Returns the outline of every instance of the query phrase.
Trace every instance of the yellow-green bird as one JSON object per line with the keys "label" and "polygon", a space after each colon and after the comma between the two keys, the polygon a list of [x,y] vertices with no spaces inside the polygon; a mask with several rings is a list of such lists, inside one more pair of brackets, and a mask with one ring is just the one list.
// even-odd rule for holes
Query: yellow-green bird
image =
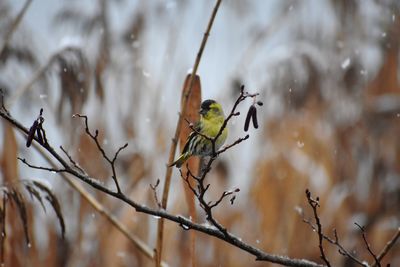
{"label": "yellow-green bird", "polygon": [[[203,136],[211,138],[215,138],[219,132],[222,126],[225,119],[225,116],[221,105],[214,100],[208,100],[202,101],[200,112],[200,120],[193,126],[196,131],[192,131],[188,137],[184,147],[182,153],[178,159],[170,165],[179,168],[184,164],[189,157],[193,155],[202,156],[211,156],[213,151],[212,146],[212,142]],[[221,134],[217,139],[215,143],[215,151],[217,151],[224,143],[227,137],[228,133],[227,127],[225,127]]]}

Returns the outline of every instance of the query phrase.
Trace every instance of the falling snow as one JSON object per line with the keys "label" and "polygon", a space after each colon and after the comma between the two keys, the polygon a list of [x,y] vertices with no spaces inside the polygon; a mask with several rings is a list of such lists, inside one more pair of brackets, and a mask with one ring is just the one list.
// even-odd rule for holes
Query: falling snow
{"label": "falling snow", "polygon": [[304,146],[304,142],[303,142],[299,140],[297,142],[297,147],[299,148],[303,148]]}
{"label": "falling snow", "polygon": [[351,60],[349,57],[347,58],[341,63],[341,67],[342,69],[346,69],[350,66]]}

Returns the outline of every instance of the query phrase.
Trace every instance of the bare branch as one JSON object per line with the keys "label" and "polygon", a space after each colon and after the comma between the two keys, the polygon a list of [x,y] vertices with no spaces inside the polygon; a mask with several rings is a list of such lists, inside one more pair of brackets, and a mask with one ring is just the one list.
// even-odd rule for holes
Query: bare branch
{"label": "bare branch", "polygon": [[116,161],[118,156],[120,152],[128,146],[128,143],[125,143],[124,145],[119,148],[115,154],[113,160],[112,158],[112,163],[116,163],[114,162]]}
{"label": "bare branch", "polygon": [[181,169],[179,169],[180,174],[181,176],[184,180],[188,186],[189,188],[197,198],[198,194],[196,190],[191,184],[189,180],[189,177],[193,177],[196,181],[197,177],[192,174],[191,173],[188,167],[187,169],[186,167],[187,171],[186,175],[183,175],[183,173]]}
{"label": "bare branch", "polygon": [[[339,241],[338,235],[336,229],[333,230],[334,235],[334,239],[331,238],[323,234],[323,238],[327,241],[333,245],[335,245],[338,249],[339,254],[349,258],[349,259],[362,266],[366,266],[365,265],[362,261],[357,258],[350,252],[343,247]],[[312,229],[313,231],[317,232],[317,227],[309,220],[305,218],[304,219],[304,214],[300,214],[302,215],[302,221],[309,225]]]}
{"label": "bare branch", "polygon": [[112,178],[116,186],[117,190],[118,193],[122,193],[121,190],[116,173],[115,167],[115,163],[120,152],[128,146],[128,143],[127,143],[120,147],[114,155],[113,159],[110,159],[107,155],[104,149],[100,143],[98,137],[99,132],[96,129],[94,134],[91,133],[88,123],[88,119],[87,116],[79,114],[74,114],[73,117],[77,117],[82,118],[84,119],[85,127],[85,131],[90,138],[94,141],[98,149],[101,153],[104,159],[110,164],[112,171]]}
{"label": "bare branch", "polygon": [[236,188],[238,189],[236,189],[232,191],[224,191],[218,200],[214,202],[215,203],[209,202],[208,205],[210,206],[210,210],[211,209],[215,207],[221,203],[223,199],[224,199],[229,196],[234,194],[235,193],[240,191],[240,189]]}
{"label": "bare branch", "polygon": [[[320,245],[320,247],[322,242],[321,237],[338,248],[338,252],[342,255],[348,258],[357,264],[361,266],[368,267],[368,263],[359,259],[341,245],[336,229],[333,230],[334,235],[334,239],[324,235],[318,224],[320,220],[318,215],[316,212],[317,207],[319,207],[319,202],[318,198],[314,200],[311,197],[311,193],[307,190],[306,192],[308,201],[314,212],[314,217],[316,221],[316,226],[309,220],[304,218],[304,214],[302,214],[302,218],[303,222],[307,223],[313,230],[313,231],[318,232]],[[363,238],[369,252],[374,258],[375,262],[373,266],[381,266],[380,263],[381,258],[378,256],[377,258],[372,251],[366,239],[365,232],[364,228],[357,224],[356,225],[360,228],[363,233]],[[395,242],[396,238],[396,234],[392,240],[388,242],[387,246],[392,246],[391,241]],[[400,236],[400,229],[399,234]]]}
{"label": "bare branch", "polygon": [[[399,227],[393,237],[390,239],[382,250],[377,257],[378,261],[381,261],[384,257],[389,251],[393,246],[399,238],[400,236],[400,227]],[[376,261],[375,263],[370,266],[372,267],[376,267]]]}
{"label": "bare branch", "polygon": [[362,233],[363,240],[365,244],[367,249],[370,254],[374,259],[377,266],[381,267],[380,261],[379,260],[376,255],[372,250],[366,236],[365,228],[360,225],[359,224],[355,222],[354,224],[359,228]]}
{"label": "bare branch", "polygon": [[[219,132],[214,139],[214,140],[217,140],[220,135],[222,134],[223,130],[227,127],[227,123],[231,120],[232,117],[241,115],[240,114],[240,112],[236,112],[236,110],[239,104],[245,100],[246,98],[250,97],[254,99],[260,94],[258,93],[251,94],[249,93],[244,91],[244,85],[242,85],[240,89],[241,89],[239,97],[238,97],[233,106],[231,111],[227,117],[224,121],[221,127]],[[215,141],[213,143],[213,150],[214,156],[216,152],[215,149]]]}
{"label": "bare branch", "polygon": [[309,205],[311,206],[314,214],[314,218],[316,222],[317,227],[317,231],[319,239],[319,244],[320,256],[321,258],[326,264],[329,267],[331,266],[330,263],[325,254],[324,248],[322,243],[324,238],[324,235],[322,231],[322,227],[319,216],[317,210],[319,206],[319,198],[313,199],[311,195],[311,193],[307,188],[306,190],[306,194]]}
{"label": "bare branch", "polygon": [[204,134],[197,130],[191,122],[185,118],[185,120],[188,124],[189,128],[198,135],[202,137],[211,142],[214,142],[214,138],[212,138]]}
{"label": "bare branch", "polygon": [[240,138],[239,137],[236,141],[229,145],[225,146],[218,151],[217,150],[216,155],[222,154],[223,153],[227,150],[237,145],[243,141],[247,140],[249,137],[248,133],[245,137]]}
{"label": "bare branch", "polygon": [[[181,216],[172,214],[163,209],[153,209],[138,203],[122,193],[123,192],[114,191],[109,189],[95,179],[92,178],[85,173],[82,173],[69,165],[52,147],[49,143],[37,143],[52,155],[64,169],[56,169],[44,167],[39,167],[26,164],[30,167],[40,169],[47,171],[52,171],[65,172],[70,174],[96,189],[129,205],[139,212],[163,218],[182,226],[189,230],[190,229],[204,233],[208,235],[213,236],[255,256],[257,260],[270,262],[288,266],[319,267],[324,266],[313,262],[300,259],[292,259],[285,256],[270,254],[263,251],[246,243],[239,238],[230,233],[211,216],[211,210],[209,210],[207,216],[210,221],[217,229],[213,228],[194,222],[190,219],[185,218]],[[0,110],[0,116],[27,135],[29,131],[17,121],[2,110]],[[209,166],[215,158],[212,157],[208,163]],[[204,173],[200,178],[204,180],[205,175]],[[207,190],[208,186],[204,185],[205,190]],[[204,202],[201,204],[208,204]]]}
{"label": "bare branch", "polygon": [[74,161],[72,157],[63,147],[64,146],[60,146],[60,148],[68,158],[73,166],[78,169],[81,173],[85,173],[85,171],[78,165],[76,161]]}
{"label": "bare branch", "polygon": [[160,179],[157,179],[156,184],[154,186],[151,184],[150,183],[150,188],[152,189],[155,201],[159,209],[160,208],[161,210],[162,206],[161,203],[158,199],[157,192],[156,190],[160,182]]}
{"label": "bare branch", "polygon": [[[139,237],[134,235],[123,223],[103,206],[95,197],[85,190],[82,183],[75,181],[65,173],[60,173],[61,178],[69,184],[73,188],[80,193],[81,196],[96,210],[102,215],[119,231],[140,251],[149,259],[154,259],[155,255],[153,250],[143,241]],[[55,167],[56,165],[53,160],[49,155],[45,154],[44,150],[40,149],[39,145],[33,144],[36,149],[51,166]],[[160,262],[162,267],[168,267],[168,264],[164,262]]]}
{"label": "bare branch", "polygon": [[[366,264],[359,259],[357,258],[348,251],[340,244],[338,236],[336,229],[334,229],[334,235],[335,239],[333,244],[334,244],[339,248],[338,251],[340,254],[349,258],[355,262],[356,263],[362,266],[366,266]],[[330,240],[329,242],[331,242]]]}
{"label": "bare branch", "polygon": [[[203,209],[206,215],[206,219],[222,233],[228,240],[232,240],[231,234],[226,231],[228,230],[224,227],[213,217],[212,210],[215,207],[227,196],[239,191],[236,190],[230,193],[224,192],[218,200],[213,203],[205,201],[205,194],[209,188],[211,184],[205,184],[205,177],[207,173],[211,170],[210,166],[215,159],[213,156],[209,161],[201,176],[198,177],[193,174],[188,167],[186,176],[181,172],[181,176],[186,182],[198,200],[201,208]],[[190,185],[189,176],[193,178],[197,183],[197,189]]]}
{"label": "bare branch", "polygon": [[48,171],[54,173],[68,172],[67,169],[55,169],[55,168],[39,166],[33,165],[27,162],[25,158],[22,158],[18,157],[18,161],[19,160],[24,164],[33,169],[36,169]]}

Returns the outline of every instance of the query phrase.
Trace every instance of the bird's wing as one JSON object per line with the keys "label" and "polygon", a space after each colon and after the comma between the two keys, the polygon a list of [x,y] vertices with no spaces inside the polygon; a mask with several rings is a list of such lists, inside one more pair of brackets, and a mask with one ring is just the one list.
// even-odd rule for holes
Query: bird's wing
{"label": "bird's wing", "polygon": [[184,147],[182,153],[183,154],[189,151],[190,144],[195,136],[198,134],[196,133],[201,131],[201,122],[199,121],[195,123],[194,128],[197,131],[192,131],[189,135],[186,142]]}

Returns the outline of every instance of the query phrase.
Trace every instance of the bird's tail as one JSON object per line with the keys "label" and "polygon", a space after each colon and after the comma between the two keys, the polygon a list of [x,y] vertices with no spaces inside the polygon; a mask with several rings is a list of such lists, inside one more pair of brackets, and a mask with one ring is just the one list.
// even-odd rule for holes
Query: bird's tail
{"label": "bird's tail", "polygon": [[181,167],[186,161],[190,156],[190,154],[189,153],[185,153],[183,154],[175,161],[171,164],[170,163],[169,167],[176,166],[177,168],[181,168]]}

